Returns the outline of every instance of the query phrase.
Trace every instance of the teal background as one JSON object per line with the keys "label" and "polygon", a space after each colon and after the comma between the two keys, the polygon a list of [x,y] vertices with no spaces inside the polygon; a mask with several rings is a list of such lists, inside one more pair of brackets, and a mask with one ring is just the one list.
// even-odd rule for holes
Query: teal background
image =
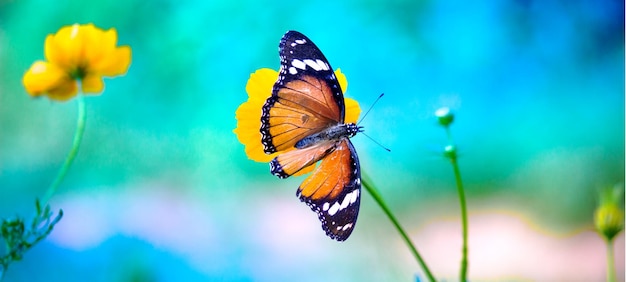
{"label": "teal background", "polygon": [[[353,138],[363,166],[410,234],[418,234],[427,223],[449,220],[459,223],[455,184],[450,165],[439,153],[447,143],[445,131],[437,125],[434,110],[449,106],[457,116],[452,127],[471,214],[510,213],[526,220],[528,225],[558,240],[591,229],[598,189],[624,182],[624,1],[480,1],[476,3],[449,1],[359,1],[294,3],[283,1],[0,1],[0,217],[32,215],[34,198],[42,196],[63,162],[75,128],[76,100],[62,103],[28,97],[20,80],[33,61],[43,59],[43,39],[65,25],[90,22],[102,28],[117,28],[119,44],[132,46],[132,62],[127,75],[106,80],[106,88],[102,96],[87,97],[87,126],[79,154],[52,203],[53,209],[63,208],[66,214],[51,236],[10,268],[5,281],[108,281],[318,281],[407,281],[423,274],[371,197],[364,193],[358,225],[349,241],[339,244],[325,237],[314,214],[294,196],[301,178],[279,180],[270,174],[267,164],[250,161],[232,131],[236,126],[235,109],[248,98],[245,89],[249,75],[259,68],[279,68],[277,48],[281,36],[290,28],[304,33],[320,47],[334,68],[340,68],[349,80],[346,96],[356,99],[366,110],[380,93],[386,93],[362,123],[368,135],[391,150],[390,154],[361,134]],[[441,279],[454,280],[458,260],[456,252],[445,264],[433,263],[433,272]],[[623,248],[617,252],[619,275],[623,279]],[[537,277],[528,269],[522,274],[511,272],[510,277]]]}

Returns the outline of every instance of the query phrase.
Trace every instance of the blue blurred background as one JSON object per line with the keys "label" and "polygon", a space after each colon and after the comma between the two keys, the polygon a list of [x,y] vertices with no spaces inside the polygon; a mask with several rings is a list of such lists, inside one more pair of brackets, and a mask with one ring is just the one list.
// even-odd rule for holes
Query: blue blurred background
{"label": "blue blurred background", "polygon": [[[360,134],[353,138],[364,171],[373,179],[439,279],[456,280],[460,256],[460,228],[458,203],[451,165],[438,153],[448,143],[443,129],[437,126],[434,110],[449,106],[457,116],[451,130],[460,152],[460,163],[470,210],[470,279],[475,280],[578,280],[595,281],[604,279],[605,251],[601,238],[594,234],[592,219],[599,189],[624,181],[624,1],[590,1],[359,1],[295,3],[284,1],[103,1],[21,1],[0,0],[0,217],[31,216],[35,197],[41,197],[61,166],[70,146],[76,118],[76,101],[61,103],[28,97],[21,83],[21,76],[35,60],[43,59],[43,39],[65,25],[90,22],[102,28],[117,28],[120,45],[130,45],[134,55],[127,75],[107,80],[103,95],[87,98],[87,126],[78,157],[51,204],[54,209],[62,208],[66,215],[50,236],[9,269],[5,281],[410,281],[425,276],[371,197],[364,193],[358,225],[348,242],[338,243],[326,238],[314,214],[294,196],[302,178],[279,180],[270,174],[267,164],[250,161],[233,133],[236,108],[248,98],[244,88],[251,72],[264,67],[279,69],[278,43],[285,31],[295,29],[307,35],[320,47],[333,66],[348,75],[348,96],[357,100],[365,110],[382,91],[386,94],[363,122],[368,135],[391,149],[390,154]],[[618,278],[624,280],[624,235],[616,243]]]}

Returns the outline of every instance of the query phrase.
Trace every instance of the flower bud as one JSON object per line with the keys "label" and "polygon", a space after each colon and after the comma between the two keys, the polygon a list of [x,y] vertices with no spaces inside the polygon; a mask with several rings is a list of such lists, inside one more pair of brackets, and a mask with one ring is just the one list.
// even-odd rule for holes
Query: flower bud
{"label": "flower bud", "polygon": [[447,145],[444,149],[443,155],[447,158],[453,160],[455,160],[457,157],[457,150],[455,146],[453,145]]}
{"label": "flower bud", "polygon": [[624,220],[623,211],[616,205],[609,204],[605,204],[597,208],[595,214],[595,224],[598,231],[604,237],[609,241],[613,239],[623,228],[623,224]]}
{"label": "flower bud", "polygon": [[610,241],[624,229],[624,211],[619,204],[622,195],[620,186],[617,186],[611,189],[608,189],[601,195],[600,204],[595,212],[594,220],[597,231],[607,240]]}
{"label": "flower bud", "polygon": [[445,127],[449,126],[453,121],[454,120],[454,116],[453,114],[448,107],[443,107],[436,110],[435,114],[438,120],[439,124]]}

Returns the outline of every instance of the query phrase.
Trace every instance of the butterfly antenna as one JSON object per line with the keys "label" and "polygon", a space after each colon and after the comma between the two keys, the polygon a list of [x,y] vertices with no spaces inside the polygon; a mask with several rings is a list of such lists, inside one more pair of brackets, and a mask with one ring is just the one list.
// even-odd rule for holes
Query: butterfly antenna
{"label": "butterfly antenna", "polygon": [[384,96],[384,93],[381,93],[375,101],[374,101],[366,112],[361,119],[357,124],[357,125],[360,124],[372,109],[375,104]]}
{"label": "butterfly antenna", "polygon": [[361,134],[365,136],[373,142],[378,145],[385,150],[389,152],[390,152],[392,151],[388,148],[382,145],[382,144],[378,142],[374,139],[366,134],[362,131],[360,131]]}

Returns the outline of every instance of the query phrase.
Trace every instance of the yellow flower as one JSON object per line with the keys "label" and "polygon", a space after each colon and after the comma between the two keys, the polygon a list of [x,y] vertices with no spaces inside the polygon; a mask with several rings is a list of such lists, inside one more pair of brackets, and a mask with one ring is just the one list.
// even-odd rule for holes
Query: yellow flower
{"label": "yellow flower", "polygon": [[[239,106],[236,112],[237,126],[233,131],[236,135],[238,139],[245,147],[245,151],[248,158],[258,162],[268,162],[273,159],[276,155],[285,151],[278,152],[269,155],[264,152],[261,141],[262,137],[260,132],[262,108],[267,98],[271,97],[273,85],[278,78],[278,72],[271,69],[264,68],[258,70],[250,76],[246,86],[246,91],[248,94],[248,100]],[[345,98],[346,115],[345,120],[346,123],[356,123],[361,110],[358,103],[353,99]],[[347,88],[347,80],[344,74],[338,68],[335,73],[344,94]],[[304,174],[311,171],[315,166],[309,168],[301,171],[296,175]]]}
{"label": "yellow flower", "polygon": [[36,61],[23,76],[23,83],[28,93],[33,96],[47,95],[50,99],[65,101],[75,96],[78,92],[79,84],[83,93],[101,93],[104,87],[102,76],[115,76],[125,74],[130,64],[131,58],[131,50],[129,46],[117,47],[117,31],[113,28],[105,31],[90,24],[83,25],[76,24],[62,27],[56,34],[47,36],[44,49],[46,61]]}

